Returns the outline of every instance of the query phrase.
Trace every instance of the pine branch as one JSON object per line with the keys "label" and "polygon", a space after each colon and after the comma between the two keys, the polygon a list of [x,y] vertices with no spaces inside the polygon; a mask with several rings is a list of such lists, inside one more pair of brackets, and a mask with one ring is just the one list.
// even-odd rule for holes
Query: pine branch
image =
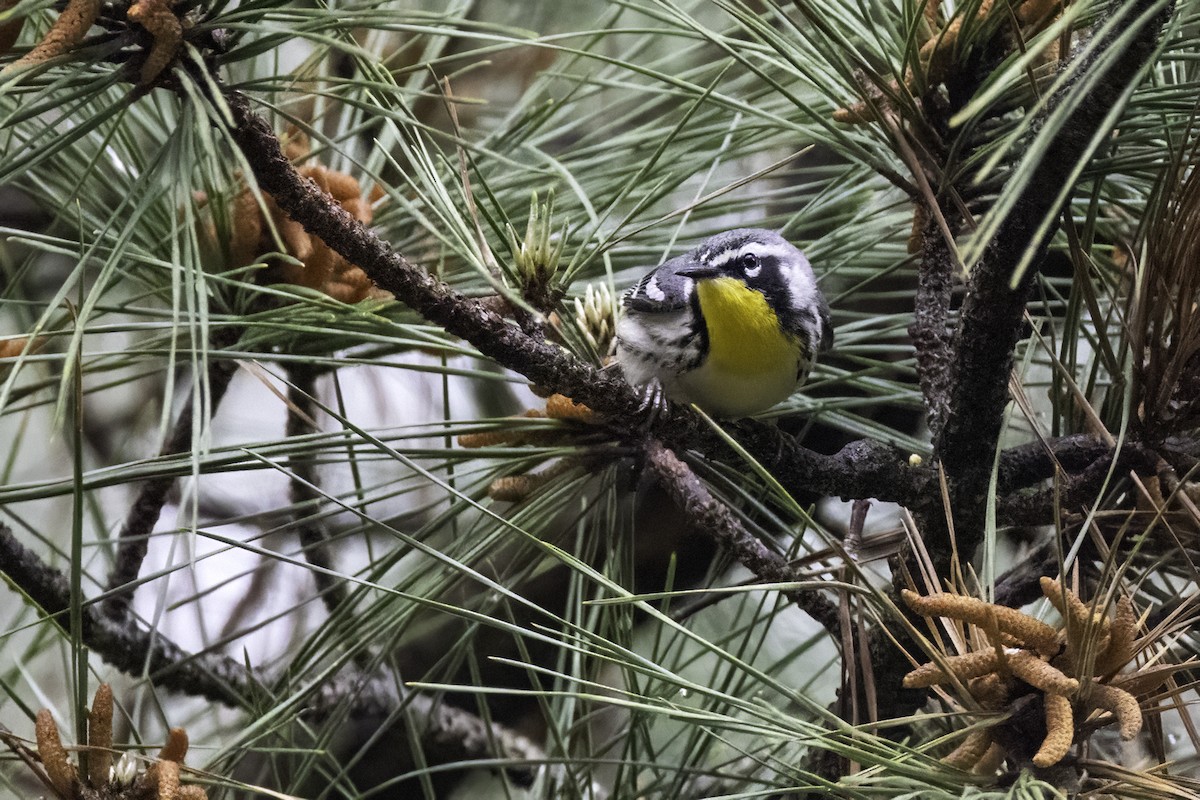
{"label": "pine branch", "polygon": [[[333,558],[328,530],[318,514],[319,504],[323,496],[317,488],[316,469],[310,454],[298,452],[288,459],[290,495],[294,508],[296,529],[306,560],[319,569],[311,571],[326,609],[331,613],[345,600],[347,595],[345,583],[332,574]],[[311,427],[318,412],[318,404],[315,399],[316,379],[321,370],[303,363],[287,362],[286,371],[288,377],[286,435],[290,440],[302,435]]]}
{"label": "pine branch", "polygon": [[[1036,269],[1027,269],[1015,286],[1011,285],[1024,256],[1032,250],[1035,268],[1048,250],[1054,227],[1044,234],[1038,231],[1043,221],[1062,212],[1053,206],[1056,194],[1051,188],[1066,185],[1076,164],[1086,155],[1103,122],[1150,59],[1170,11],[1169,5],[1154,15],[1145,12],[1158,6],[1160,0],[1138,0],[1130,14],[1139,20],[1137,34],[1123,52],[1095,67],[1096,59],[1111,55],[1112,41],[1129,29],[1109,32],[1079,71],[1085,75],[1091,67],[1103,70],[1088,93],[1074,105],[1060,135],[1046,153],[978,264],[972,269],[953,342],[949,380],[950,392],[944,425],[934,440],[934,452],[948,476],[953,535],[940,503],[913,508],[936,577],[949,577],[955,558],[970,561],[984,536],[987,494],[1003,421],[1015,351]],[[907,665],[898,649],[886,646],[877,630],[872,638],[873,664],[881,686],[896,686]],[[1025,502],[1009,501],[1003,512],[1021,522],[1048,521],[1059,499],[1057,487],[1050,487]],[[923,693],[892,692],[881,695],[880,715],[899,718],[913,712],[923,700]],[[1029,448],[1018,448],[1010,476],[1039,474],[1027,467],[1046,460],[1033,458]],[[1095,488],[1108,469],[1102,457],[1083,467],[1080,483]],[[1039,112],[1042,122],[1070,98],[1070,87],[1064,87]],[[944,269],[938,262],[924,266],[938,274]],[[899,572],[893,578],[899,590],[902,580]],[[908,570],[917,575],[915,563]]]}
{"label": "pine branch", "polygon": [[[1053,207],[1057,188],[1067,183],[1076,164],[1085,155],[1102,124],[1153,54],[1161,31],[1171,12],[1169,4],[1153,15],[1146,12],[1163,4],[1158,0],[1140,0],[1129,11],[1139,33],[1115,59],[1110,55],[1118,36],[1128,35],[1129,28],[1118,27],[1095,45],[1089,60],[1100,62],[1092,89],[1076,104],[1015,205],[971,274],[953,346],[952,387],[945,426],[935,441],[935,453],[949,477],[958,553],[973,554],[982,538],[987,490],[1008,396],[1008,383],[1027,301],[1037,270],[1027,269],[1016,286],[1010,285],[1026,253],[1032,249],[1036,266],[1047,252],[1053,229],[1040,235],[1038,229],[1045,219],[1062,211]],[[938,524],[923,531],[938,574],[944,574],[954,549],[944,526]],[[1069,98],[1071,87],[1063,87],[1039,114],[1043,121]],[[1080,73],[1087,73],[1091,64],[1084,64]]]}
{"label": "pine branch", "polygon": [[941,228],[923,199],[917,199],[918,215],[926,218],[921,233],[921,257],[917,291],[914,303],[914,320],[908,330],[913,342],[918,378],[923,394],[930,433],[936,438],[943,429],[952,392],[950,377],[952,358],[949,316],[953,283],[957,265]]}
{"label": "pine branch", "polygon": [[[686,464],[660,442],[651,437],[646,440],[644,450],[647,466],[665,492],[684,513],[696,530],[731,552],[736,560],[764,582],[791,583],[800,580],[783,556],[770,550],[746,529],[727,506],[715,497]],[[784,590],[784,594],[823,626],[837,641],[841,641],[841,625],[837,606],[817,589]]]}
{"label": "pine branch", "polygon": [[[476,300],[462,296],[389,247],[314,184],[297,173],[280,150],[279,141],[265,120],[253,113],[246,95],[227,89],[225,96],[237,126],[230,133],[251,166],[259,185],[291,217],[431,322],[467,341],[494,361],[527,377],[533,383],[584,404],[639,437],[644,413],[639,394],[611,372],[597,370],[554,345],[529,335]],[[991,431],[987,440],[994,449],[1007,390],[1007,377],[1024,307],[1023,290],[1008,292],[1003,275],[1018,262],[1022,249],[1011,242],[993,255],[972,282],[985,286],[988,297],[1001,296],[995,307],[976,299],[959,332],[954,353],[956,378],[950,404],[955,422],[939,439],[941,450],[960,475],[954,485],[963,497],[976,493],[962,508],[970,520],[981,517],[980,484],[985,492],[992,461],[989,448],[972,445],[966,434]],[[776,428],[748,419],[733,424],[737,441],[789,491],[844,498],[892,501],[916,511],[931,509],[930,519],[942,514],[933,470],[909,465],[908,454],[890,445],[869,439],[852,442],[833,455],[815,453]],[[717,461],[738,458],[728,445],[686,408],[674,407],[656,417],[653,434],[671,450],[694,450]],[[1022,517],[1039,514],[1042,522],[1052,521],[1053,502],[1028,507]],[[1035,193],[1040,205],[1017,214],[1027,226],[1037,221],[1037,210],[1045,205],[1044,194]],[[969,391],[991,392],[991,400],[975,408]],[[1034,444],[1013,451],[1016,462],[1029,458]],[[929,296],[940,298],[948,288],[929,285]],[[982,331],[993,326],[1004,328],[993,340]],[[948,555],[943,534],[934,551]],[[974,544],[959,542],[963,552],[973,552]],[[960,386],[969,372],[970,391]],[[1092,103],[1080,106],[1091,114]],[[1002,471],[1009,458],[1001,455]],[[1065,150],[1055,163],[1070,155]]]}
{"label": "pine branch", "polygon": [[[462,296],[408,260],[356,220],[311,181],[301,177],[282,153],[278,139],[266,121],[252,112],[247,96],[229,89],[224,96],[236,123],[229,133],[249,163],[260,188],[269,193],[282,210],[350,262],[360,267],[379,287],[390,292],[430,322],[473,345],[481,353],[549,391],[558,392],[635,431],[647,415],[640,395],[612,372],[597,370],[555,345],[531,336],[478,301]],[[908,454],[889,445],[869,440],[855,441],[834,455],[820,454],[799,445],[795,439],[766,424],[746,420],[738,423],[738,441],[789,490],[855,499],[874,498],[908,505],[920,503],[932,481],[932,472],[908,465]],[[674,450],[695,449],[716,458],[729,458],[734,454],[723,441],[687,408],[675,407],[655,417],[654,435]]]}
{"label": "pine branch", "polygon": [[[308,718],[317,720],[343,713],[353,719],[387,717],[404,704],[416,737],[421,741],[428,759],[445,763],[491,758],[537,761],[545,758],[540,748],[529,739],[498,724],[489,724],[468,712],[447,705],[423,693],[396,689],[396,678],[389,674],[366,675],[352,668],[315,687],[312,698],[296,697],[295,702],[304,701]],[[274,707],[279,703],[279,690],[271,686],[276,680],[220,653],[189,653],[158,632],[141,628],[131,613],[115,618],[92,603],[83,605],[83,643],[106,662],[133,677],[146,677],[156,686],[237,708]],[[19,542],[8,527],[0,523],[0,572],[37,607],[42,616],[55,622],[70,615],[71,598],[68,578]],[[510,770],[521,783],[532,778],[525,770]]]}
{"label": "pine branch", "polygon": [[[158,521],[170,490],[174,486],[176,478],[168,473],[144,480],[117,537],[117,551],[114,565],[107,579],[107,597],[103,604],[105,614],[117,620],[128,616],[141,567],[148,551],[150,537]],[[192,445],[195,422],[194,393],[190,393],[169,436],[159,452],[160,456],[177,455],[188,451]],[[236,369],[236,363],[227,359],[213,358],[208,361],[209,408],[204,409],[204,419],[210,420],[221,402]],[[223,328],[213,332],[211,344],[213,350],[225,350],[236,342],[240,334],[234,328]]]}
{"label": "pine branch", "polygon": [[1062,476],[1062,480],[1033,492],[1008,494],[999,500],[997,514],[1008,525],[1045,525],[1046,510],[1058,507],[1066,513],[1096,501],[1110,474],[1119,477],[1131,469],[1145,476],[1155,474],[1159,460],[1158,455],[1139,446],[1131,445],[1114,452],[1107,452],[1099,455],[1077,473]]}
{"label": "pine branch", "polygon": [[[252,690],[244,666],[224,656],[211,654],[190,654],[156,631],[141,630],[130,611],[114,617],[106,607],[103,614],[95,604],[85,604],[83,608],[83,642],[118,669],[136,677],[146,672],[156,684],[234,707],[241,707]],[[49,566],[35,553],[22,545],[7,526],[0,524],[0,572],[48,618],[56,621],[69,615],[71,602],[69,582],[62,572]]]}

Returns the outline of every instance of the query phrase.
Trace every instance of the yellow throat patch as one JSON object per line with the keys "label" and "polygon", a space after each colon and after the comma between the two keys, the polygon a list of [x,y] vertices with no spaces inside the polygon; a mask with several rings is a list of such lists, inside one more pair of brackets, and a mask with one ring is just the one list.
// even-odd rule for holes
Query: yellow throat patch
{"label": "yellow throat patch", "polygon": [[731,377],[752,378],[786,369],[795,373],[799,347],[798,341],[784,333],[779,324],[777,315],[769,306],[764,295],[736,279],[728,277],[699,280],[695,287],[707,327],[709,346],[707,366]]}

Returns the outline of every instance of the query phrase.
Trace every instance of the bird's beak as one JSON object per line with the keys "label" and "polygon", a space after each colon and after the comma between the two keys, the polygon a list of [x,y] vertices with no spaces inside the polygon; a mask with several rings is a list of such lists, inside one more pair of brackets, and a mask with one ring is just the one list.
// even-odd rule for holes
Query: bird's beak
{"label": "bird's beak", "polygon": [[693,280],[698,280],[717,277],[720,273],[720,270],[700,264],[694,264],[678,270],[674,274],[689,278]]}

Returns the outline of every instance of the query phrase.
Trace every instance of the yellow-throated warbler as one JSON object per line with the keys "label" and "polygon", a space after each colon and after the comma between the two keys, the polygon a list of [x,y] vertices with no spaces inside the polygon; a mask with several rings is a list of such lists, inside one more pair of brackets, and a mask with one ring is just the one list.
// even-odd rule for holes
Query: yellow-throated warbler
{"label": "yellow-throated warbler", "polygon": [[688,253],[666,261],[644,277],[622,297],[623,315],[617,326],[617,359],[631,384],[652,386],[657,382],[668,399],[694,403],[710,414],[731,419],[763,411],[788,397],[813,366],[817,353],[830,347],[833,336],[827,303],[817,286],[811,267],[805,255],[776,232],[760,229],[736,229],[713,236]]}

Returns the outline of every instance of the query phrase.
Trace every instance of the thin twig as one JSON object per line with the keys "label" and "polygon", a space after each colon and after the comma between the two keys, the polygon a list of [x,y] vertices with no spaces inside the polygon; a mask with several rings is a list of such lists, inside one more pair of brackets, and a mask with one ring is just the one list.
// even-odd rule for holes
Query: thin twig
{"label": "thin twig", "polygon": [[1057,535],[1052,535],[997,579],[993,591],[994,602],[998,605],[1017,608],[1044,597],[1039,581],[1043,577],[1052,577],[1058,574],[1060,566],[1059,551],[1060,546]]}
{"label": "thin twig", "polygon": [[317,476],[313,457],[293,440],[309,431],[318,412],[318,404],[315,398],[316,378],[320,371],[300,362],[287,362],[286,369],[288,381],[286,435],[297,450],[288,459],[287,465],[290,476],[290,492],[297,533],[306,560],[317,568],[311,572],[323,602],[331,614],[346,598],[346,584],[332,574],[333,562],[329,533],[323,521],[317,513],[322,496],[317,487]]}
{"label": "thin twig", "polygon": [[1143,475],[1155,475],[1158,460],[1157,455],[1137,447],[1126,447],[1114,453],[1110,452],[1100,455],[1077,474],[1065,475],[1052,485],[1027,493],[1012,493],[1000,499],[996,515],[1008,525],[1036,525],[1048,523],[1047,513],[1059,508],[1066,512],[1079,510],[1082,506],[1096,502],[1101,489],[1111,473],[1115,478],[1132,469]]}
{"label": "thin twig", "polygon": [[[144,481],[117,537],[117,551],[113,568],[108,577],[106,587],[108,595],[102,606],[109,618],[118,619],[125,617],[131,605],[141,567],[148,551],[150,536],[158,521],[170,490],[174,486],[176,478],[168,473]],[[194,393],[190,393],[169,436],[159,452],[160,456],[178,455],[190,449],[193,439],[195,420]],[[236,363],[226,358],[209,358],[207,365],[209,394],[209,404],[202,415],[205,420],[211,419],[226,391],[236,369]],[[225,350],[237,341],[240,332],[232,328],[220,328],[212,334],[212,350]]]}
{"label": "thin twig", "polygon": [[[727,506],[714,496],[687,465],[657,439],[649,437],[645,445],[646,464],[663,489],[683,512],[697,530],[731,552],[735,559],[764,582],[779,583],[792,583],[800,580],[783,556],[771,550],[747,530]],[[788,598],[817,621],[838,641],[840,626],[837,606],[818,590],[783,590]]]}
{"label": "thin twig", "polygon": [[1076,434],[1048,440],[1043,444],[1040,440],[1010,448],[1001,455],[997,478],[997,492],[1002,495],[1039,483],[1054,476],[1057,471],[1073,472],[1085,468],[1099,458],[1109,455],[1112,449],[1101,437],[1090,434]]}
{"label": "thin twig", "polygon": [[[241,707],[250,688],[249,676],[243,665],[222,655],[212,653],[192,654],[184,651],[158,632],[141,629],[130,611],[117,618],[102,612],[93,604],[84,604],[83,609],[83,643],[120,670],[135,676],[146,674],[158,685],[236,707]],[[35,553],[22,545],[7,526],[0,524],[0,571],[34,603],[44,615],[58,622],[70,612],[70,583],[62,572],[49,566]]]}

